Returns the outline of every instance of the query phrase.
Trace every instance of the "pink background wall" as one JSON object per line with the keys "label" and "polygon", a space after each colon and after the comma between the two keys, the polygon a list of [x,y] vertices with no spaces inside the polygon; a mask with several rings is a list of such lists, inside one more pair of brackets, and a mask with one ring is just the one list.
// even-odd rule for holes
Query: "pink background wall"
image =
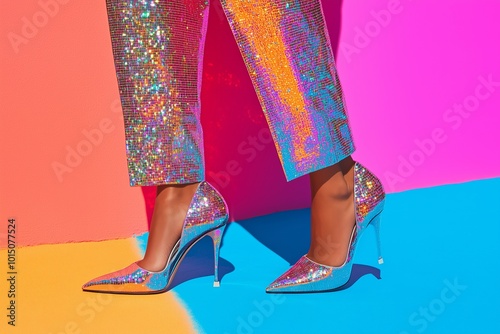
{"label": "pink background wall", "polygon": [[[1,3],[0,95],[2,119],[0,126],[0,192],[1,246],[5,246],[7,217],[16,217],[18,225],[18,244],[25,245],[120,238],[145,231],[152,206],[152,188],[128,187],[123,131],[104,0],[75,1],[28,0]],[[333,43],[337,46],[337,62],[346,97],[357,150],[355,157],[379,175],[389,192],[499,176],[500,42],[500,3],[494,0],[469,1],[392,0],[356,1],[324,0],[324,9]],[[227,197],[235,220],[308,205],[308,186],[306,177],[286,183],[256,97],[219,3],[213,0],[207,40],[202,100],[206,144],[207,178]]]}

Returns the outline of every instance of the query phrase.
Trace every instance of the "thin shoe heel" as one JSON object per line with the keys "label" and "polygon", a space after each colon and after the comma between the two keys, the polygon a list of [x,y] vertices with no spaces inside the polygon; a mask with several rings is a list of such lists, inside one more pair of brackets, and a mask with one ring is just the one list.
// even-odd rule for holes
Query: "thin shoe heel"
{"label": "thin shoe heel", "polygon": [[214,247],[214,281],[213,286],[215,287],[219,287],[220,285],[218,274],[218,264],[220,251],[220,247],[222,238],[226,225],[223,225],[217,229],[209,232],[208,234],[212,239]]}
{"label": "thin shoe heel", "polygon": [[381,247],[380,228],[380,219],[381,213],[378,214],[378,215],[373,218],[370,224],[373,225],[375,233],[376,240],[378,253],[378,263],[383,265],[384,261],[382,255]]}

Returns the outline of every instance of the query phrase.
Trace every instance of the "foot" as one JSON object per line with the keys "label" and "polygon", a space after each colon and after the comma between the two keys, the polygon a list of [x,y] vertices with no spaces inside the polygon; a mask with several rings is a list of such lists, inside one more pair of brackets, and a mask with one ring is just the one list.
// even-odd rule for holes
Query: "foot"
{"label": "foot", "polygon": [[[379,249],[379,263],[381,263],[379,229],[380,217],[385,201],[385,194],[379,180],[364,167],[348,158],[338,164],[311,174],[312,203],[311,216],[312,241],[309,253],[299,259],[297,263],[275,280],[267,287],[266,292],[273,293],[308,292],[330,291],[344,286],[349,280],[353,264],[354,246],[362,232],[370,223],[375,227]],[[353,241],[353,247],[349,247],[350,240],[355,227],[357,232]],[[352,252],[348,259],[348,252]]]}
{"label": "foot", "polygon": [[137,262],[140,267],[149,271],[160,271],[164,269],[170,253],[175,244],[180,238],[184,221],[192,199],[198,187],[199,183],[175,185],[163,185],[157,187],[157,193],[151,225],[149,233],[147,248],[143,259]]}
{"label": "foot", "polygon": [[[163,292],[167,290],[183,257],[192,245],[207,235],[211,237],[214,243],[216,261],[215,265],[214,280],[218,284],[218,272],[217,267],[221,237],[229,217],[226,203],[219,193],[207,181],[200,184],[168,186],[158,187],[156,205],[154,210],[152,224],[146,252],[144,259],[133,263],[127,267],[98,277],[89,281],[81,287],[85,291],[107,293],[132,294],[146,294]],[[169,254],[174,245],[178,247],[167,265]]]}
{"label": "foot", "polygon": [[354,190],[354,162],[350,156],[337,164],[317,171],[310,174],[312,200],[311,209],[311,245],[307,257],[311,260],[322,265],[339,267],[343,265],[346,260],[351,236],[355,223]]}

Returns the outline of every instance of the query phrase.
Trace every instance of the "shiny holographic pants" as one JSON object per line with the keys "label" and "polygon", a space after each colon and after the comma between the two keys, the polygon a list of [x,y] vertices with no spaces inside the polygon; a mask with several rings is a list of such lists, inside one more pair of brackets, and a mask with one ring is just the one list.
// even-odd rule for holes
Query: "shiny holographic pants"
{"label": "shiny holographic pants", "polygon": [[[209,12],[209,0],[106,0],[115,64],[124,116],[128,168],[131,186],[137,186],[198,182],[204,180],[204,161],[203,138],[200,120],[200,100],[204,46]],[[354,148],[345,108],[345,104],[322,11],[320,0],[220,0],[226,16],[238,45],[270,128],[286,178],[290,180],[336,163],[350,155]]]}

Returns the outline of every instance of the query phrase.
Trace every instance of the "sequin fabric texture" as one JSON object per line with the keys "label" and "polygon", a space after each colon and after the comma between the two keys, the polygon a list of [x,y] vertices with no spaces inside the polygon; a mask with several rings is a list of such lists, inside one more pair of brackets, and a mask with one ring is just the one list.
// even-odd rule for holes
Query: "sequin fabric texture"
{"label": "sequin fabric texture", "polygon": [[228,221],[228,211],[227,206],[221,195],[207,182],[203,181],[199,185],[188,210],[184,223],[181,237],[164,270],[160,272],[151,272],[140,267],[135,263],[123,269],[95,278],[84,285],[83,290],[90,291],[108,292],[130,294],[140,294],[160,292],[166,289],[168,284],[171,280],[176,268],[180,263],[183,254],[188,251],[189,247],[195,243],[211,231],[221,229],[215,233],[215,242],[219,243],[221,238],[222,229]]}
{"label": "sequin fabric texture", "polygon": [[385,193],[382,185],[379,179],[365,167],[358,163],[356,163],[354,169],[354,180],[355,206],[356,222],[359,229],[363,228],[370,222],[371,218],[378,214],[382,211],[385,200]]}
{"label": "sequin fabric texture", "polygon": [[332,267],[324,266],[316,263],[310,260],[306,256],[302,256],[294,265],[267,288],[270,290],[299,285],[313,282],[322,280],[326,278],[331,275],[332,271]]}
{"label": "sequin fabric texture", "polygon": [[[208,1],[192,0],[167,1],[153,0],[106,0],[115,62],[124,117],[130,185],[147,185],[196,182],[204,179],[203,137],[200,122],[200,98],[201,74],[209,6]],[[251,78],[272,133],[285,174],[289,180],[336,163],[352,153],[354,148],[345,108],[344,98],[335,66],[334,59],[319,0],[272,1],[268,0],[221,0],[221,3]]]}
{"label": "sequin fabric texture", "polygon": [[87,291],[102,292],[125,293],[148,293],[163,288],[167,283],[167,277],[161,274],[153,273],[139,267],[136,262],[127,267],[115,272],[101,276],[87,283],[82,288]]}
{"label": "sequin fabric texture", "polygon": [[227,205],[221,195],[207,182],[201,182],[195,194],[188,210],[182,233],[180,247],[181,249],[187,245],[198,236],[223,225],[228,219],[228,212]]}
{"label": "sequin fabric texture", "polygon": [[147,0],[107,0],[106,3],[115,65],[124,117],[127,156],[130,182],[131,186],[198,182],[204,179],[203,135],[200,120],[200,102],[201,76],[204,41],[208,17],[208,1],[177,0],[173,1]]}
{"label": "sequin fabric texture", "polygon": [[354,148],[347,117],[343,94],[335,66],[334,59],[319,0],[272,1],[266,0],[221,0],[224,9],[269,124],[286,177],[290,180],[310,172],[335,164],[353,152]]}

